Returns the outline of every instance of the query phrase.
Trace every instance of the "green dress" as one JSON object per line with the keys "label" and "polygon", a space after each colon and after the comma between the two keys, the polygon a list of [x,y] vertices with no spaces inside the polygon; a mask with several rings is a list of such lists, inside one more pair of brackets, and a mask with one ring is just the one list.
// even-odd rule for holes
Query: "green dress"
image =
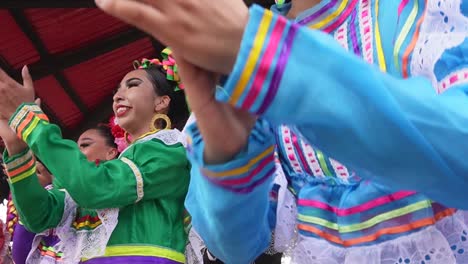
{"label": "green dress", "polygon": [[[10,125],[29,146],[24,152],[10,157],[5,151],[4,158],[10,179],[9,180],[15,204],[25,227],[32,232],[39,233],[51,228],[56,228],[56,232],[61,241],[57,247],[38,255],[64,259],[64,263],[183,263],[186,238],[183,221],[184,213],[184,202],[189,182],[190,165],[186,157],[183,134],[176,130],[163,130],[146,136],[138,140],[123,151],[118,159],[98,164],[88,161],[78,148],[75,142],[63,139],[58,127],[50,123],[38,106],[33,104],[22,104],[10,120]],[[48,191],[41,187],[37,178],[33,154],[37,156],[54,175],[56,188]]]}

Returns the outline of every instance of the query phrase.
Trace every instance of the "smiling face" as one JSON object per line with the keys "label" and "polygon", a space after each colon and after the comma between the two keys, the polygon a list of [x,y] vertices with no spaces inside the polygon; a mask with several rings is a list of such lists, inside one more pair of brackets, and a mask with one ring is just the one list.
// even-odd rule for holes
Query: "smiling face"
{"label": "smiling face", "polygon": [[152,81],[145,70],[134,70],[126,75],[121,82],[117,91],[113,99],[113,109],[119,125],[131,135],[135,138],[149,131],[152,118],[157,113],[163,113],[167,110],[170,100],[169,96],[160,96],[156,94]]}

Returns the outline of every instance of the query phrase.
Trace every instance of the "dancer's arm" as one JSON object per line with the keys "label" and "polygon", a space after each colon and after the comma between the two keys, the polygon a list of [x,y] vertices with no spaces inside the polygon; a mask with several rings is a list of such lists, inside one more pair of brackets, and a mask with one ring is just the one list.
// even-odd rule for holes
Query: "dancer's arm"
{"label": "dancer's arm", "polygon": [[448,90],[439,96],[431,83],[425,78],[400,79],[381,72],[378,68],[345,51],[327,34],[296,25],[279,16],[258,7],[251,8],[249,20],[235,67],[224,86],[229,95],[225,100],[235,106],[263,116],[273,123],[284,123],[296,126],[308,141],[354,170],[361,176],[378,180],[396,188],[410,189],[420,191],[445,204],[461,208],[468,208],[464,201],[468,198],[468,165],[466,158],[468,151],[468,56],[468,40],[449,51],[457,56],[448,56],[447,67],[437,89]]}
{"label": "dancer's arm", "polygon": [[133,204],[141,200],[182,196],[185,192],[188,181],[187,172],[190,166],[185,156],[185,149],[181,143],[168,146],[156,139],[131,146],[118,160],[107,161],[97,165],[93,162],[89,162],[79,149],[75,142],[63,139],[57,126],[49,123],[40,109],[33,104],[23,104],[10,119],[10,125],[19,137],[25,141],[34,153],[52,173],[61,186],[66,189],[76,203],[82,207],[92,209],[115,208]]}
{"label": "dancer's arm", "polygon": [[[268,217],[270,205],[268,195],[271,189],[275,166],[274,161],[274,136],[268,124],[260,119],[255,126],[245,149],[231,160],[221,165],[207,165],[203,158],[205,144],[196,124],[191,125],[187,130],[191,143],[189,150],[189,154],[192,164],[191,182],[188,196],[186,201],[186,205],[192,217],[192,224],[203,239],[211,253],[226,263],[251,263],[267,248],[271,239],[271,229]],[[220,123],[213,119],[214,123],[221,125]]]}
{"label": "dancer's arm", "polygon": [[2,133],[7,149],[4,154],[4,160],[14,204],[21,220],[25,227],[32,232],[38,233],[50,228],[56,227],[59,223],[63,216],[65,193],[55,189],[48,191],[43,188],[40,184],[36,174],[36,163],[31,151],[26,146],[22,141],[17,138],[13,132],[11,137]]}

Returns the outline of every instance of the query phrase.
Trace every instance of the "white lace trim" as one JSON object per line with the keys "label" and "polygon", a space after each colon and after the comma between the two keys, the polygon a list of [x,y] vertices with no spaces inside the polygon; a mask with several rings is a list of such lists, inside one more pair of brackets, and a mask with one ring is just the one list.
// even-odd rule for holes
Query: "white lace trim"
{"label": "white lace trim", "polygon": [[462,69],[458,71],[452,73],[438,83],[438,93],[442,93],[454,86],[462,84],[468,84],[468,68],[466,69]]}
{"label": "white lace trim", "polygon": [[276,172],[275,183],[280,185],[280,188],[278,192],[278,200],[276,220],[276,224],[274,232],[275,233],[274,240],[274,247],[277,252],[283,252],[287,253],[291,251],[294,246],[298,236],[297,227],[297,218],[296,220],[297,212],[296,199],[288,189],[288,183],[283,170],[280,164],[276,164]]}
{"label": "white lace trim", "polygon": [[203,241],[199,235],[195,230],[194,228],[191,228],[188,237],[188,243],[186,247],[185,258],[186,256],[186,263],[193,264],[203,264],[203,255],[202,251],[205,247],[205,245]]}
{"label": "white lace trim", "polygon": [[[55,229],[56,234],[60,240],[54,247],[56,252],[63,252],[63,259],[61,263],[76,264],[80,262],[81,258],[88,259],[104,255],[107,244],[118,222],[119,208],[111,209],[97,210],[98,217],[101,221],[101,225],[92,230],[82,230],[78,231],[71,226],[76,218],[76,214],[78,206],[64,189],[65,194],[65,201],[64,214],[60,223]],[[36,250],[43,236],[49,235],[50,230],[47,230],[35,236],[32,246],[32,249],[26,261],[27,264],[43,264],[56,263],[55,259],[42,255]]]}
{"label": "white lace trim", "polygon": [[20,123],[27,114],[31,112],[31,109],[26,105],[25,105],[18,111],[13,119],[10,123],[10,127],[16,132],[18,127]]}
{"label": "white lace trim", "polygon": [[468,28],[468,18],[463,15],[460,10],[461,0],[429,0],[426,7],[425,18],[421,26],[419,37],[411,58],[411,74],[414,76],[424,76],[430,79],[434,87],[438,87],[437,79],[434,73],[435,64],[446,50],[457,46],[461,44],[467,36]]}
{"label": "white lace trim", "polygon": [[357,264],[374,264],[378,263],[382,264],[417,263],[434,263],[455,264],[456,262],[449,245],[441,232],[434,227],[430,227],[415,233],[376,245],[359,247],[345,248],[335,246],[324,240],[311,237],[300,236],[298,243],[289,257],[294,264]]}
{"label": "white lace trim", "polygon": [[464,263],[468,263],[468,213],[465,211],[459,211],[451,217],[447,217],[443,219],[436,224],[437,229],[443,234],[450,246],[450,248],[458,263],[460,264]]}
{"label": "white lace trim", "polygon": [[[370,246],[361,246],[345,248],[334,245],[323,239],[299,235],[297,241],[292,240],[291,246],[281,247],[286,249],[284,258],[290,260],[286,263],[303,264],[353,264],[357,263],[364,264],[373,264],[378,263],[385,264],[416,263],[420,264],[441,263],[445,264],[468,263],[468,213],[464,211],[459,211],[452,216],[446,217],[433,226],[428,227],[417,232],[391,240]],[[290,230],[295,235],[297,234],[296,230]],[[296,221],[291,219],[290,225]]]}
{"label": "white lace trim", "polygon": [[157,132],[153,134],[148,135],[138,140],[134,143],[130,145],[124,150],[123,150],[119,156],[120,157],[122,157],[125,152],[129,149],[136,144],[142,143],[153,139],[157,139],[161,140],[164,144],[169,145],[174,145],[179,143],[186,147],[186,139],[183,133],[176,129],[169,129],[165,130],[162,130]]}
{"label": "white lace trim", "polygon": [[144,196],[144,187],[143,178],[141,173],[139,169],[135,164],[135,163],[128,159],[129,158],[122,157],[120,160],[128,165],[131,169],[135,177],[136,183],[136,188],[137,198],[135,202],[136,203],[140,201]]}

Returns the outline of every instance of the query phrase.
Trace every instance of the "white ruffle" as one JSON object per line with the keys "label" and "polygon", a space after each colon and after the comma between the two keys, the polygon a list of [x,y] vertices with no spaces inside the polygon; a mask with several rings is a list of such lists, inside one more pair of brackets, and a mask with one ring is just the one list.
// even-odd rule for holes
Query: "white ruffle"
{"label": "white ruffle", "polygon": [[278,201],[276,226],[274,231],[275,235],[274,240],[274,247],[276,251],[281,252],[288,252],[292,249],[297,238],[296,220],[297,212],[296,200],[292,193],[287,188],[288,184],[285,176],[280,164],[276,162],[276,170],[275,183],[281,185],[278,194]]}
{"label": "white ruffle", "polygon": [[468,215],[467,211],[459,211],[452,216],[444,218],[436,224],[436,228],[440,231],[447,240],[454,255],[457,261],[457,263],[462,264],[468,263]]}
{"label": "white ruffle", "polygon": [[[107,244],[118,222],[119,209],[114,209],[96,210],[98,216],[102,224],[92,230],[82,230],[78,231],[72,227],[73,222],[76,218],[76,214],[78,206],[64,189],[65,194],[65,201],[64,214],[60,223],[55,229],[56,234],[60,240],[54,247],[56,252],[63,252],[63,259],[61,263],[65,263],[70,264],[79,263],[82,257],[88,259],[104,255]],[[42,255],[36,250],[43,236],[47,236],[51,230],[47,230],[36,235],[33,242],[31,251],[26,262],[28,264],[35,264],[39,263],[44,264],[56,263],[55,259]]]}
{"label": "white ruffle", "polygon": [[415,263],[420,264],[429,263],[452,264],[457,263],[451,249],[449,244],[441,232],[435,227],[428,227],[418,232],[392,240],[371,246],[365,246],[346,248],[335,246],[324,240],[310,237],[300,236],[298,242],[292,252],[290,263],[299,264],[357,264],[374,264],[378,263],[383,264]]}
{"label": "white ruffle", "polygon": [[186,263],[193,264],[202,264],[203,262],[203,258],[202,251],[205,247],[205,245],[203,241],[199,235],[195,230],[194,228],[191,228],[189,234],[188,239],[188,243],[186,247],[185,258],[186,256]]}
{"label": "white ruffle", "polygon": [[[461,264],[468,263],[468,238],[467,213],[463,211],[459,211],[453,215],[440,220],[436,225],[426,228],[411,234],[378,244],[369,246],[362,246],[346,248],[336,246],[323,239],[299,235],[296,243],[289,247],[289,251],[286,257],[289,261],[286,263],[297,264],[374,264],[378,263],[383,264],[404,264],[408,263],[427,264],[435,263],[438,264]],[[288,248],[285,244],[282,247]]]}
{"label": "white ruffle", "polygon": [[[297,214],[296,199],[287,188],[287,182],[281,167],[277,166],[275,182],[281,186],[278,195],[277,222],[274,232],[274,250],[285,253],[284,264],[401,264],[468,264],[468,228],[467,223],[468,213],[464,211],[458,211],[454,215],[443,218],[434,225],[395,239],[369,246],[359,246],[346,248],[335,245],[321,238],[308,237],[298,234],[296,226],[297,222],[296,218]],[[193,229],[189,238],[192,249],[190,253],[198,256],[191,258],[187,258],[188,263],[201,264],[201,250],[204,246],[203,242]]]}
{"label": "white ruffle", "polygon": [[434,87],[437,87],[437,79],[434,73],[435,66],[437,62],[441,57],[445,51],[461,44],[467,36],[468,28],[468,18],[464,16],[460,9],[462,0],[429,0],[426,7],[425,18],[421,26],[418,40],[411,58],[411,76],[423,76],[431,80]]}

